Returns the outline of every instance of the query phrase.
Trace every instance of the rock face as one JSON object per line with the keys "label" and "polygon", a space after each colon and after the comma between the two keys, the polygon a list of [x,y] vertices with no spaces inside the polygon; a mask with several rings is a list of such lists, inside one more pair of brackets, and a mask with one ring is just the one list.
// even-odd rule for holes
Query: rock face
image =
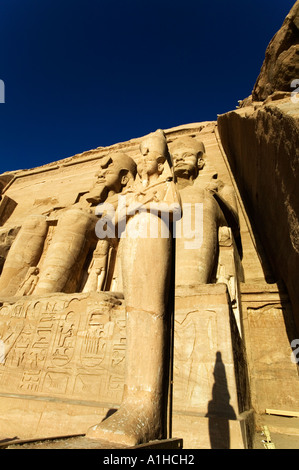
{"label": "rock face", "polygon": [[280,30],[275,35],[269,44],[266,51],[265,60],[262,66],[260,73],[253,90],[252,97],[254,101],[263,101],[270,95],[277,91],[291,91],[291,82],[295,79],[299,79],[299,2],[297,1],[286,18]]}
{"label": "rock face", "polygon": [[[254,224],[261,238],[269,260],[272,265],[274,276],[273,281],[283,280],[287,288],[294,307],[296,322],[299,327],[299,317],[297,313],[299,308],[299,301],[296,277],[299,267],[299,194],[298,190],[299,134],[299,105],[292,103],[289,97],[282,100],[254,104],[226,114],[219,117],[218,123],[222,142],[228,156],[232,169],[244,196]],[[267,278],[271,283],[271,276]]]}
{"label": "rock face", "polygon": [[[246,203],[254,225],[260,237],[272,267],[275,281],[283,281],[288,291],[293,306],[295,322],[299,328],[299,298],[296,278],[299,268],[299,107],[298,95],[291,94],[289,81],[299,77],[298,35],[299,19],[299,2],[296,2],[280,30],[275,36],[268,47],[265,61],[251,97],[245,100],[240,109],[219,116],[218,123],[220,136],[236,180]],[[271,281],[271,275],[267,280]]]}

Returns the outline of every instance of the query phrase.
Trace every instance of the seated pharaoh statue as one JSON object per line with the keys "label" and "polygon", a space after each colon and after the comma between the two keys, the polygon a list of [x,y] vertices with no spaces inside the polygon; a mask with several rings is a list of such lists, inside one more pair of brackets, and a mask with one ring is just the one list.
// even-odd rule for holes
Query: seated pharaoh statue
{"label": "seated pharaoh statue", "polygon": [[[109,154],[102,162],[100,171],[96,175],[97,179],[93,188],[80,202],[60,211],[54,234],[46,252],[44,252],[45,242],[49,227],[47,217],[43,215],[31,216],[27,219],[21,228],[7,256],[0,279],[0,289],[3,296],[24,295],[44,295],[59,292],[71,293],[79,291],[81,273],[89,251],[96,244],[97,240],[94,232],[95,224],[98,219],[95,215],[95,205],[107,200],[116,206],[118,193],[133,182],[136,174],[136,164],[133,159],[122,152]],[[94,269],[90,268],[90,275],[92,279],[86,281],[87,285],[84,291],[96,290],[105,284],[103,279],[96,283],[94,279],[97,260],[93,264]],[[109,246],[101,241],[102,246],[96,246],[96,257],[104,258]],[[103,278],[104,268],[100,271]]]}
{"label": "seated pharaoh statue", "polygon": [[206,284],[215,282],[215,276],[218,257],[218,227],[229,226],[237,240],[239,236],[239,227],[237,206],[233,189],[219,180],[218,176],[210,166],[203,143],[191,137],[181,137],[169,144],[169,148],[172,155],[176,180],[183,208],[183,217],[176,225],[176,286],[193,286],[197,284]]}
{"label": "seated pharaoh statue", "polygon": [[172,213],[180,209],[179,200],[172,174],[170,157],[164,133],[159,130],[145,138],[140,145],[141,159],[137,167],[138,175],[133,186],[125,194],[126,199],[117,212],[116,219],[121,226],[125,217],[125,231],[120,234],[122,278],[126,312],[126,335],[127,339],[124,394],[120,408],[111,416],[88,430],[87,437],[93,439],[100,439],[115,443],[132,446],[152,440],[166,437],[167,396],[169,365],[169,318],[171,313],[168,295],[170,287],[172,260],[172,231],[169,223]]}
{"label": "seated pharaoh statue", "polygon": [[[218,232],[220,227],[230,227],[236,239],[240,236],[237,207],[233,190],[222,182],[211,167],[202,142],[190,137],[179,137],[168,145],[163,130],[158,130],[141,139],[137,161],[122,152],[111,152],[100,160],[100,168],[96,175],[95,183],[89,191],[80,195],[72,206],[61,208],[55,214],[30,216],[26,219],[8,253],[0,279],[1,295],[21,297],[18,301],[23,302],[22,296],[46,296],[56,293],[82,293],[92,305],[94,299],[104,300],[105,295],[87,295],[91,292],[108,291],[107,298],[115,299],[121,284],[121,313],[125,307],[125,333],[126,345],[124,387],[120,406],[113,414],[86,430],[87,439],[108,441],[110,445],[132,446],[167,437],[167,421],[171,355],[170,348],[172,338],[174,294],[177,288],[187,289],[196,285],[214,283],[218,254]],[[113,278],[117,258],[121,281],[114,290]],[[113,220],[106,217],[110,206]],[[103,378],[95,373],[93,377],[100,382]],[[86,399],[91,399],[87,392]]]}

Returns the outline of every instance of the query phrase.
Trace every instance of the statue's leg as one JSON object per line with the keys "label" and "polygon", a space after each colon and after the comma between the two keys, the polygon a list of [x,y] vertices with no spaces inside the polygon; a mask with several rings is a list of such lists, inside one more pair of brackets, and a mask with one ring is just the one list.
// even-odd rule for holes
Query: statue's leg
{"label": "statue's leg", "polygon": [[[128,230],[135,223],[137,239],[128,237],[121,240],[122,246],[122,263],[123,279],[127,318],[126,330],[127,338],[125,384],[123,400],[119,410],[100,424],[89,429],[87,436],[94,439],[102,439],[130,446],[164,437],[166,412],[166,379],[168,375],[168,323],[167,298],[169,287],[171,260],[171,238],[167,227],[162,220],[152,214],[138,214],[128,224]],[[157,226],[159,238],[142,237],[143,229],[145,223]],[[161,230],[168,236],[161,237]]]}
{"label": "statue's leg", "polygon": [[92,215],[81,210],[77,209],[70,209],[63,214],[59,220],[52,241],[46,254],[44,263],[41,267],[40,278],[34,292],[37,295],[48,293],[60,292],[65,291],[66,286],[74,276],[82,267],[85,259],[83,254],[87,241],[87,231],[91,228],[93,221]]}
{"label": "statue's leg", "polygon": [[215,269],[218,253],[218,235],[217,212],[216,202],[212,199],[205,198],[203,206],[203,238],[201,246],[198,253],[198,264],[197,268],[198,272],[198,282],[201,284],[207,284],[211,282],[212,275]]}
{"label": "statue's leg", "polygon": [[21,228],[7,256],[0,279],[0,289],[1,295],[11,296],[15,295],[22,281],[24,280],[29,268],[37,265],[41,256],[43,249],[48,227],[45,216],[39,215],[35,215],[27,218]]}
{"label": "statue's leg", "polygon": [[213,272],[217,263],[218,241],[217,207],[215,201],[211,198],[206,198],[202,206],[202,211],[200,212],[195,208],[195,204],[184,209],[183,214],[183,222],[180,221],[181,229],[177,235],[176,240],[176,285],[191,286],[199,284],[207,284],[211,282]]}

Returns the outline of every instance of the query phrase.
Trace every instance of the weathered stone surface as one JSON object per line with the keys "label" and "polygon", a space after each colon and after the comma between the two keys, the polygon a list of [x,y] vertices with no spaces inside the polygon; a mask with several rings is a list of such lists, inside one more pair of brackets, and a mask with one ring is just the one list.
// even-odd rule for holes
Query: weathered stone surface
{"label": "weathered stone surface", "polygon": [[[280,29],[268,46],[264,63],[251,95],[241,103],[239,109],[218,116],[218,129],[222,144],[252,225],[253,236],[263,269],[264,279],[246,279],[245,269],[245,282],[240,284],[240,294],[242,309],[242,323],[246,346],[252,406],[261,417],[267,408],[298,412],[298,365],[292,361],[292,341],[298,337],[299,325],[299,300],[297,282],[297,275],[299,268],[299,200],[298,183],[299,113],[298,94],[292,92],[291,81],[299,77],[298,61],[299,25],[298,19],[299,2],[296,2]],[[289,391],[281,394],[282,388]]]}
{"label": "weathered stone surface", "polygon": [[[64,294],[41,297],[29,296],[27,300],[5,301],[1,310],[1,335],[7,347],[5,363],[0,365],[0,397],[7,411],[3,411],[0,421],[0,429],[10,436],[16,435],[20,438],[29,438],[80,433],[84,433],[94,420],[103,419],[111,409],[118,410],[122,398],[125,374],[126,322],[123,301],[117,296],[102,292],[76,295]],[[231,332],[231,321],[227,297],[227,290],[224,284],[216,284],[189,290],[185,288],[178,291],[174,334],[173,409],[172,427],[174,435],[179,435],[184,439],[185,447],[204,447],[209,441],[209,435],[201,436],[195,424],[186,430],[180,423],[180,416],[202,416],[202,423],[209,423],[215,431],[217,427],[212,418],[219,415],[221,423],[230,422],[238,436],[238,445],[227,429],[225,441],[235,448],[244,448],[246,444],[243,439],[238,419],[241,412],[249,408],[247,385],[236,372],[236,354],[246,369],[244,352],[239,349],[241,344],[237,327]],[[24,416],[21,426],[16,417]],[[240,395],[247,398],[244,403],[240,403]],[[218,445],[222,444],[218,437]]]}
{"label": "weathered stone surface", "polygon": [[[267,284],[263,286],[245,285],[241,287],[242,291],[243,325],[246,338],[246,347],[251,388],[251,402],[253,407],[259,414],[263,414],[267,408],[280,410],[297,411],[299,395],[298,390],[298,367],[291,361],[292,349],[290,343],[294,337],[295,326],[292,317],[292,309],[287,295],[280,286]],[[282,389],[287,390],[287,393],[277,393]]]}
{"label": "weathered stone surface", "polygon": [[299,3],[297,0],[293,7],[287,16],[280,30],[275,35],[269,44],[266,51],[265,60],[262,66],[260,73],[253,90],[252,95],[254,101],[263,101],[270,95],[277,91],[284,91],[288,92],[292,91],[291,86],[292,81],[299,78]]}
{"label": "weathered stone surface", "polygon": [[1,378],[0,393],[9,394],[19,393],[24,396],[67,398],[71,400],[85,400],[88,391],[88,401],[107,403],[107,407],[112,407],[120,401],[123,387],[123,368],[125,352],[125,322],[122,301],[116,297],[101,293],[71,295],[57,294],[52,296],[19,298],[16,302],[2,300],[1,315],[1,337],[5,344],[5,361],[0,364]]}
{"label": "weathered stone surface", "polygon": [[[17,435],[21,438],[46,437],[50,435],[85,433],[91,425],[101,422],[110,410],[121,409],[128,373],[133,387],[138,380],[140,386],[161,363],[151,360],[146,367],[146,359],[139,360],[142,346],[149,359],[148,351],[143,345],[157,344],[159,330],[155,333],[144,319],[163,305],[151,308],[142,314],[143,305],[154,305],[153,293],[161,288],[161,276],[156,276],[157,267],[162,258],[158,255],[153,272],[158,282],[157,287],[153,289],[153,282],[146,298],[145,284],[141,284],[141,296],[137,295],[140,281],[149,282],[151,277],[143,275],[146,252],[141,252],[139,269],[130,266],[134,260],[133,245],[101,245],[94,233],[96,219],[86,216],[92,187],[92,203],[103,194],[114,204],[117,200],[113,194],[103,192],[100,184],[94,184],[95,167],[106,166],[107,156],[118,150],[134,158],[137,164],[141,160],[138,150],[141,139],[116,145],[111,149],[100,149],[39,169],[19,171],[7,189],[7,196],[17,203],[3,227],[3,243],[7,245],[6,263],[2,271],[2,280],[8,292],[2,289],[0,316],[1,337],[7,348],[4,362],[1,366],[1,392],[3,406],[9,405],[9,411],[3,414],[0,423],[3,437]],[[225,377],[220,373],[221,391],[225,385],[226,395],[219,399],[219,393],[213,413],[227,420],[232,420],[241,437],[239,414],[249,407],[239,291],[238,283],[243,280],[245,266],[246,276],[263,277],[257,254],[252,243],[241,200],[237,196],[236,209],[239,215],[240,233],[244,235],[243,266],[230,227],[216,227],[218,255],[213,262],[211,284],[199,286],[197,278],[187,283],[181,281],[182,270],[175,287],[177,302],[174,324],[174,369],[173,434],[182,434],[187,445],[204,446],[209,440],[207,434],[203,439],[194,425],[187,434],[179,424],[181,414],[192,416],[202,415],[205,424],[209,422],[208,410],[215,388],[215,367],[225,371]],[[187,137],[193,141],[198,140],[205,149],[205,168],[199,181],[203,194],[212,177],[214,191],[221,180],[220,189],[233,186],[219,139],[215,123],[201,123],[166,130],[167,140],[170,145]],[[143,344],[137,348],[127,349],[128,317],[125,311],[131,301],[137,303],[138,315],[133,318],[134,309],[129,312],[134,321],[130,336]],[[125,270],[118,270],[121,259],[130,260],[129,267],[133,273],[141,273],[136,279],[131,296],[127,294]],[[46,233],[33,230],[31,235],[29,221],[38,220],[46,224]],[[29,235],[17,238],[14,233],[12,242],[6,236],[17,223],[18,232]],[[138,374],[134,365],[134,354],[142,366]],[[245,447],[247,442],[238,438],[234,445]],[[186,347],[190,354],[185,362],[181,356]],[[25,414],[22,426],[15,417]],[[167,386],[163,393],[163,402],[167,402]],[[66,269],[71,273],[64,279],[62,275]],[[72,247],[72,240],[76,240],[76,252]],[[149,268],[154,259],[152,255],[148,260]],[[39,269],[36,275],[29,269]],[[209,339],[205,347],[201,341]],[[138,413],[138,404],[135,400],[134,405]],[[119,415],[114,413],[113,423]],[[213,178],[217,167],[217,179]],[[48,271],[50,276],[41,275]],[[15,274],[9,275],[11,268]],[[77,254],[71,257],[68,252]]]}
{"label": "weathered stone surface", "polygon": [[[218,123],[222,142],[239,187],[242,188],[242,193],[255,227],[261,239],[274,273],[273,280],[283,280],[287,288],[294,308],[294,313],[298,311],[299,301],[296,277],[299,267],[299,195],[298,191],[299,131],[299,104],[291,101],[289,97],[281,100],[255,104],[219,116]],[[299,318],[296,313],[296,322],[299,327]],[[272,281],[269,275],[268,280]]]}

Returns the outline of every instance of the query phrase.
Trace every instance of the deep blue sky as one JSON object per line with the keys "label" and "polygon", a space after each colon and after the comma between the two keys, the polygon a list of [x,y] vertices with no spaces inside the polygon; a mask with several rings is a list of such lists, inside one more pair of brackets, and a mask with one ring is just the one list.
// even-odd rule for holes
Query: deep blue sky
{"label": "deep blue sky", "polygon": [[238,100],[247,97],[251,92],[260,70],[268,43],[280,27],[296,0],[31,0],[0,0],[0,77],[5,83],[5,103],[0,105],[1,138],[0,143],[0,172],[34,167],[100,146],[104,146],[144,135],[158,128],[166,128],[192,122],[217,119],[217,115],[235,108]]}

